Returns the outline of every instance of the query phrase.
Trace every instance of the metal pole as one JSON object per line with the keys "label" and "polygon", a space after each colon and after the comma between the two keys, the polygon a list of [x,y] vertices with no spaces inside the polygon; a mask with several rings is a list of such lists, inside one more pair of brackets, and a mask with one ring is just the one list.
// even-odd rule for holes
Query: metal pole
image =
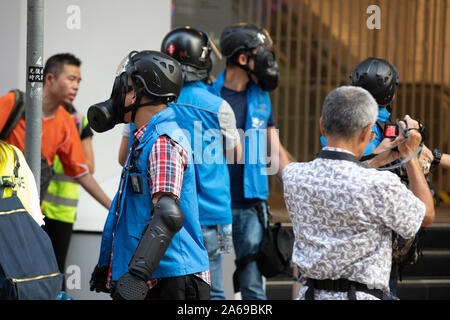
{"label": "metal pole", "polygon": [[25,156],[28,164],[35,178],[39,195],[40,193],[41,159],[41,142],[42,120],[42,100],[43,78],[43,46],[44,24],[44,0],[27,0],[27,72],[26,95],[26,103],[25,118],[26,122],[25,145]]}

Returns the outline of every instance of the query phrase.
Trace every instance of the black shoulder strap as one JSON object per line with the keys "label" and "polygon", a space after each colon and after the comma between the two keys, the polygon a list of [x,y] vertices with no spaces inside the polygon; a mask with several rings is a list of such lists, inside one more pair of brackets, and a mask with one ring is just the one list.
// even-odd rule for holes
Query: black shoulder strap
{"label": "black shoulder strap", "polygon": [[6,139],[22,117],[25,117],[25,93],[17,89],[10,91],[15,93],[15,100],[13,108],[0,134],[1,141]]}
{"label": "black shoulder strap", "polygon": [[359,164],[360,164],[360,162],[357,158],[357,157],[352,154],[344,152],[335,151],[329,150],[321,150],[317,156],[317,158],[320,158],[334,160],[343,160],[353,162]]}

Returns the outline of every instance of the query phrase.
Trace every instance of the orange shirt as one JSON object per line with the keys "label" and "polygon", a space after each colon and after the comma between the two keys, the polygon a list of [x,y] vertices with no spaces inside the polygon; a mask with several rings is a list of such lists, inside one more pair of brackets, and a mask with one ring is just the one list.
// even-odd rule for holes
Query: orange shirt
{"label": "orange shirt", "polygon": [[[42,118],[41,153],[47,160],[50,165],[53,163],[55,155],[58,155],[63,166],[64,172],[67,176],[74,177],[78,177],[82,176],[88,172],[87,162],[85,156],[77,129],[73,120],[69,113],[61,106],[57,110],[54,117],[46,119]],[[11,133],[5,140],[8,143],[17,146],[23,153],[25,148],[25,119],[20,119],[18,123]],[[11,92],[0,98],[0,130],[3,128],[14,105],[14,93]]]}

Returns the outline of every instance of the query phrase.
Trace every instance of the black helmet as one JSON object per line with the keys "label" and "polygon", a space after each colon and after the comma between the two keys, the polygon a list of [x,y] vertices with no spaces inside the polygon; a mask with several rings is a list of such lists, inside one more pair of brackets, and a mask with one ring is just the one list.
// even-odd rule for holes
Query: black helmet
{"label": "black helmet", "polygon": [[238,51],[245,50],[250,50],[262,45],[269,49],[272,49],[273,42],[267,30],[248,23],[239,23],[225,28],[222,33],[220,41],[220,46],[223,57],[232,58]]}
{"label": "black helmet", "polygon": [[175,28],[167,34],[164,38],[161,45],[161,52],[171,56],[183,65],[188,65],[201,70],[210,70],[212,66],[210,54],[214,50],[216,50],[216,54],[220,54],[215,47],[213,42],[210,39],[207,33],[189,26]]}
{"label": "black helmet", "polygon": [[[183,77],[180,63],[168,56],[162,53],[154,51],[133,51],[125,58],[124,58],[118,68],[110,99],[92,106],[88,110],[88,119],[91,127],[98,132],[103,132],[112,129],[116,124],[125,122],[124,115],[129,112],[132,112],[132,121],[134,121],[137,109],[144,106],[163,104],[174,101],[178,98],[183,84]],[[130,89],[128,82],[128,77],[130,77],[132,82],[132,87],[136,92],[136,101],[132,105],[125,107],[126,96]],[[150,98],[150,102],[141,103],[143,94]]]}
{"label": "black helmet", "polygon": [[373,58],[368,58],[359,64],[350,75],[351,85],[363,87],[365,89],[370,92],[380,106],[387,106],[392,102],[393,98],[399,84],[399,74],[395,66],[392,65],[387,61],[383,59]]}
{"label": "black helmet", "polygon": [[183,78],[180,64],[174,59],[161,52],[147,50],[139,52],[135,51],[131,52],[123,67],[122,71],[132,78],[134,83],[136,78],[139,80],[146,92],[151,97],[160,97],[167,102],[175,101],[179,95],[183,84]]}

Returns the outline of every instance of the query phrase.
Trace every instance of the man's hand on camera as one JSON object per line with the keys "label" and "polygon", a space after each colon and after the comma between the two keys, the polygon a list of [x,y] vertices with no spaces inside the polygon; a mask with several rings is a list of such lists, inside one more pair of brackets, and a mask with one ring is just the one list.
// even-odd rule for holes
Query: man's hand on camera
{"label": "man's hand on camera", "polygon": [[401,130],[400,135],[393,141],[399,143],[405,141],[398,146],[400,157],[403,159],[407,158],[415,152],[417,151],[422,140],[422,136],[418,130],[419,129],[419,125],[418,122],[412,119],[406,114],[404,121],[399,121],[400,125],[403,128],[414,129],[418,129],[416,130],[408,130],[408,138],[404,141],[405,139],[403,134],[403,130]]}

